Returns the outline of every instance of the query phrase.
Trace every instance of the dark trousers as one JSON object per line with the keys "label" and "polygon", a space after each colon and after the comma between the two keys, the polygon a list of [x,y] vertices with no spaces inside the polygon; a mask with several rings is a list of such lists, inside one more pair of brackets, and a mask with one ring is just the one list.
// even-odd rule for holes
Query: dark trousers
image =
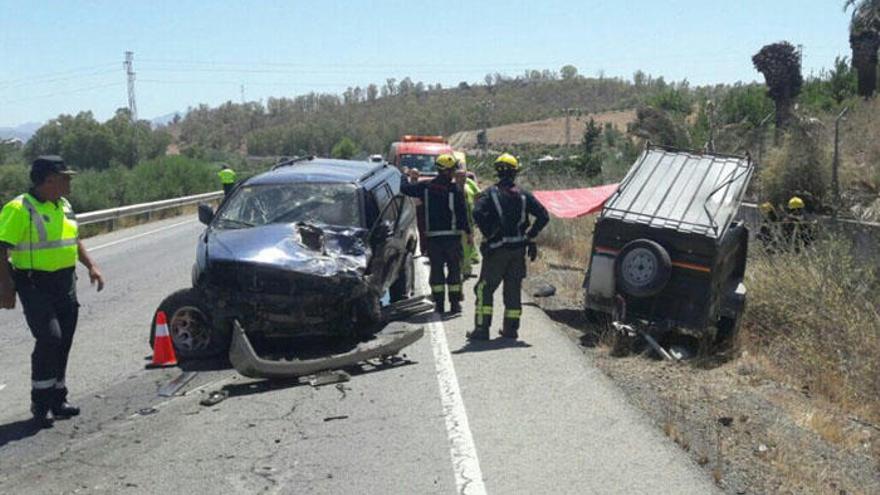
{"label": "dark trousers", "polygon": [[224,195],[228,195],[231,192],[235,185],[234,183],[231,183],[227,184],[223,184],[223,187]]}
{"label": "dark trousers", "polygon": [[512,248],[502,247],[484,254],[479,280],[475,288],[476,298],[475,324],[478,329],[487,329],[491,326],[493,310],[493,297],[495,291],[503,281],[503,298],[505,307],[503,329],[503,334],[514,336],[519,328],[522,310],[521,297],[522,280],[526,277],[525,253],[525,247],[518,247]]}
{"label": "dark trousers", "polygon": [[65,382],[66,370],[77,322],[79,305],[76,297],[74,268],[52,272],[29,272],[13,270],[13,275],[18,295],[23,307],[26,320],[31,332],[35,339],[35,345],[31,356],[32,370],[32,401],[36,406],[50,407],[66,400],[67,390]]}
{"label": "dark trousers", "polygon": [[437,308],[443,310],[447,288],[450,302],[462,302],[461,265],[463,253],[460,235],[451,236],[439,236],[430,238],[428,253],[430,268],[429,282],[431,286],[432,296]]}

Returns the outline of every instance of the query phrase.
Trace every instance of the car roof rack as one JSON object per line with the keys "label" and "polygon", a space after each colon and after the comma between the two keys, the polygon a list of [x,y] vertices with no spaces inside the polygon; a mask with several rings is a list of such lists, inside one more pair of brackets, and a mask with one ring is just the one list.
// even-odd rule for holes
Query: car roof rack
{"label": "car roof rack", "polygon": [[295,156],[292,158],[283,158],[270,169],[275,170],[287,166],[291,166],[304,161],[310,161],[315,159],[315,155],[309,155],[305,156]]}

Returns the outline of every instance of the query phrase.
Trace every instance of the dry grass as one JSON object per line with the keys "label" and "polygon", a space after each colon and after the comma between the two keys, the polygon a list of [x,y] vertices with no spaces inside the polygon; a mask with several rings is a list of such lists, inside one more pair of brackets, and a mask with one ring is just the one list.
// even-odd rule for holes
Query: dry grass
{"label": "dry grass", "polygon": [[749,351],[766,357],[783,380],[823,397],[832,402],[876,420],[880,419],[880,332],[880,315],[877,310],[880,299],[876,293],[880,284],[874,269],[855,260],[850,253],[849,246],[841,240],[831,239],[821,241],[800,252],[790,251],[772,254],[753,248],[747,272],[749,298],[742,342]]}

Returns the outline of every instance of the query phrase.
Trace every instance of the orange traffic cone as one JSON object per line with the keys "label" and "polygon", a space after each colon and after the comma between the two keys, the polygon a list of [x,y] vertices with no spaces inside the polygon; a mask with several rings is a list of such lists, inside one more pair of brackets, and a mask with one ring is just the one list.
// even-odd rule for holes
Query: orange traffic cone
{"label": "orange traffic cone", "polygon": [[173,343],[168,330],[166,315],[164,311],[158,311],[156,315],[152,362],[147,367],[152,368],[174,366],[178,364],[174,350]]}

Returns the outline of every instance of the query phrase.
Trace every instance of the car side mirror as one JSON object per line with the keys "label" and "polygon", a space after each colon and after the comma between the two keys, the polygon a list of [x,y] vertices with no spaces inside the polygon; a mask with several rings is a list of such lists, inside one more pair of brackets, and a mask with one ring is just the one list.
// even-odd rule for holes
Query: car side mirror
{"label": "car side mirror", "polygon": [[206,225],[209,225],[213,219],[214,215],[214,210],[209,204],[203,203],[198,204],[198,217],[200,222]]}

